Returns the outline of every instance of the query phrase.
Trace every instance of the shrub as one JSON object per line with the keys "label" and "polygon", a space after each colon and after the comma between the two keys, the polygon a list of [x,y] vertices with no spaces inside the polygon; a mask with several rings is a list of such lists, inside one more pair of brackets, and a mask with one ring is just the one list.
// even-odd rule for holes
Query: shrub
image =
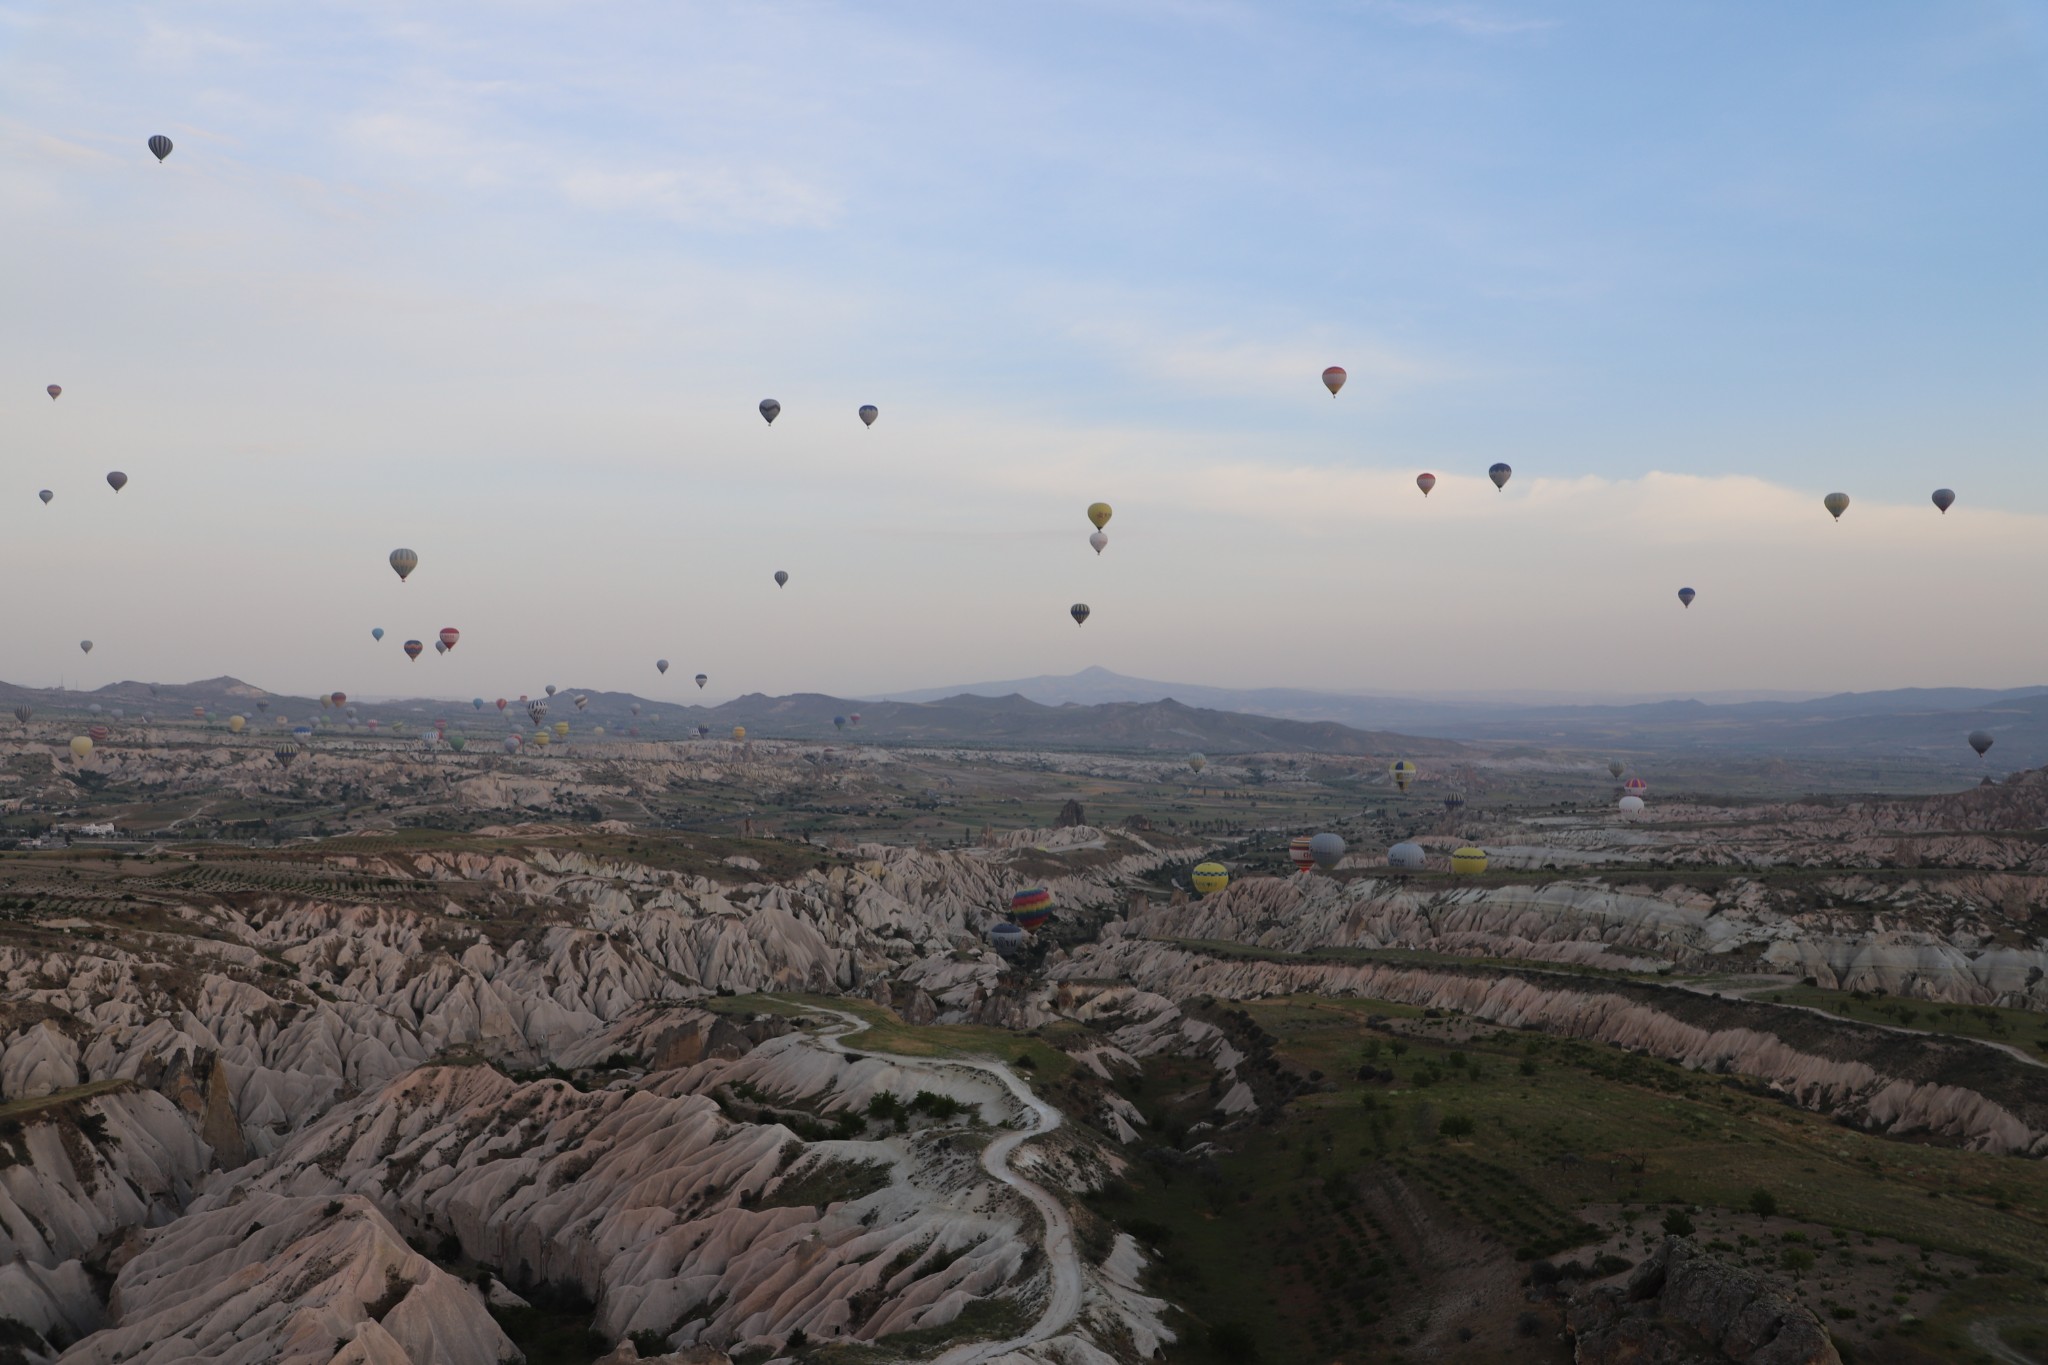
{"label": "shrub", "polygon": [[1678,1236],[1689,1236],[1694,1230],[1694,1226],[1688,1214],[1682,1209],[1672,1209],[1666,1213],[1662,1221],[1662,1227],[1666,1233]]}
{"label": "shrub", "polygon": [[1777,1201],[1770,1191],[1759,1188],[1750,1194],[1749,1205],[1752,1211],[1760,1218],[1769,1218],[1777,1213]]}
{"label": "shrub", "polygon": [[1449,1138],[1466,1138],[1471,1136],[1475,1130],[1475,1124],[1469,1116],[1461,1115],[1448,1115],[1441,1120],[1438,1130],[1440,1135]]}

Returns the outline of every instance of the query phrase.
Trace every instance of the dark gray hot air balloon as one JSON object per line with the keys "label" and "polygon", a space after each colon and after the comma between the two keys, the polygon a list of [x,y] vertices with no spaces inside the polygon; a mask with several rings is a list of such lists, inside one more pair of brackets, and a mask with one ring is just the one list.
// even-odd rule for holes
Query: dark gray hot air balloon
{"label": "dark gray hot air balloon", "polygon": [[872,427],[878,416],[878,408],[874,405],[869,404],[860,406],[858,413],[860,419],[867,427]]}
{"label": "dark gray hot air balloon", "polygon": [[701,690],[705,687],[708,681],[708,674],[700,673],[695,676],[694,680],[696,684]]}
{"label": "dark gray hot air balloon", "polygon": [[128,476],[123,472],[117,470],[109,472],[106,476],[106,481],[115,492],[121,491],[128,481]]}
{"label": "dark gray hot air balloon", "polygon": [[785,570],[776,570],[773,576],[776,583],[779,588],[785,586],[790,577]]}
{"label": "dark gray hot air balloon", "polygon": [[415,552],[406,548],[392,550],[388,558],[390,564],[403,583],[417,566],[419,558]]}
{"label": "dark gray hot air balloon", "polygon": [[1968,735],[1968,743],[1980,757],[1985,755],[1994,742],[1994,738],[1989,732],[1982,730],[1975,730]]}
{"label": "dark gray hot air balloon", "polygon": [[1078,626],[1085,623],[1091,613],[1090,609],[1086,603],[1076,603],[1071,606],[1070,614]]}
{"label": "dark gray hot air balloon", "polygon": [[1678,592],[1678,597],[1684,607],[1689,608],[1696,596],[1695,590],[1690,587],[1682,587]]}
{"label": "dark gray hot air balloon", "polygon": [[46,391],[53,402],[61,395],[62,387],[56,384],[51,384],[46,387]]}
{"label": "dark gray hot air balloon", "polygon": [[147,144],[148,148],[155,156],[161,164],[170,155],[173,148],[173,142],[167,137],[159,134],[149,137]]}
{"label": "dark gray hot air balloon", "polygon": [[1946,488],[1941,488],[1934,491],[1930,498],[1944,516],[1949,507],[1955,502],[1956,494],[1951,490]]}
{"label": "dark gray hot air balloon", "polygon": [[1612,776],[1618,781],[1626,771],[1626,765],[1621,760],[1615,759],[1609,761],[1608,768]]}
{"label": "dark gray hot air balloon", "polygon": [[1823,501],[1826,509],[1837,522],[1849,506],[1851,500],[1847,494],[1838,492],[1827,494]]}
{"label": "dark gray hot air balloon", "polygon": [[1489,477],[1498,489],[1503,489],[1513,473],[1511,466],[1505,463],[1494,463],[1489,470]]}
{"label": "dark gray hot air balloon", "polygon": [[52,491],[47,489],[39,490],[38,496],[44,505],[48,505],[52,500],[54,495]]}
{"label": "dark gray hot air balloon", "polygon": [[781,411],[781,404],[775,399],[763,399],[759,405],[759,411],[767,423],[772,424]]}
{"label": "dark gray hot air balloon", "polygon": [[659,673],[664,675],[668,670],[670,665],[668,660],[664,658],[656,660],[656,666]]}

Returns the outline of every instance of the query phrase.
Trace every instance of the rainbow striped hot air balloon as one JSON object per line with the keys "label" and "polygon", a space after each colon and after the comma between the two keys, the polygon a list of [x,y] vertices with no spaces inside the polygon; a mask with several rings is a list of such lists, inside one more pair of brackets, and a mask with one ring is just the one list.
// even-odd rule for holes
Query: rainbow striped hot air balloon
{"label": "rainbow striped hot air balloon", "polygon": [[1012,896],[1008,912],[1009,921],[1028,931],[1034,931],[1050,918],[1054,899],[1049,891],[1039,886],[1019,891]]}

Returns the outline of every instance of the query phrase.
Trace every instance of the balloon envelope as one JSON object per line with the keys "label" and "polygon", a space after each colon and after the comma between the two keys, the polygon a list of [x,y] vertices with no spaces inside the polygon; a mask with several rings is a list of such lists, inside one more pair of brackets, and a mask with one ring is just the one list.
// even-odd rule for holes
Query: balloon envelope
{"label": "balloon envelope", "polygon": [[1095,552],[1099,555],[1109,542],[1105,532],[1098,530],[1090,534],[1089,541]]}
{"label": "balloon envelope", "polygon": [[1684,607],[1689,608],[1696,595],[1695,590],[1690,587],[1682,587],[1678,592],[1678,597]]}
{"label": "balloon envelope", "polygon": [[1426,853],[1422,846],[1412,842],[1405,841],[1394,844],[1388,851],[1387,860],[1390,867],[1412,870],[1423,869],[1426,865]]}
{"label": "balloon envelope", "polygon": [[1611,774],[1618,781],[1626,770],[1626,765],[1621,761],[1617,759],[1609,761],[1608,767]]}
{"label": "balloon envelope", "polygon": [[82,760],[91,754],[93,747],[93,741],[87,736],[74,736],[69,743],[69,750],[74,760]]}
{"label": "balloon envelope", "polygon": [[1980,757],[1986,754],[1995,741],[1993,736],[1988,731],[1978,730],[1970,733],[1967,741]]}
{"label": "balloon envelope", "polygon": [[1838,521],[1851,503],[1849,496],[1843,493],[1829,493],[1823,500],[1824,506],[1834,519]]}
{"label": "balloon envelope", "polygon": [[1618,803],[1619,811],[1625,815],[1632,815],[1641,813],[1645,808],[1645,803],[1642,797],[1634,795],[1624,795]]}
{"label": "balloon envelope", "polygon": [[1647,791],[1647,782],[1637,776],[1628,780],[1624,785],[1624,791],[1629,794],[1640,796]]}
{"label": "balloon envelope", "polygon": [[999,921],[990,928],[989,937],[991,944],[998,952],[1006,955],[1020,950],[1026,941],[1025,931],[1016,924],[1006,921]]}
{"label": "balloon envelope", "polygon": [[1326,870],[1334,868],[1341,860],[1346,850],[1346,843],[1341,836],[1330,832],[1322,832],[1312,837],[1310,841],[1310,854],[1316,865]]}
{"label": "balloon envelope", "polygon": [[697,686],[701,689],[705,687],[708,681],[708,675],[702,673],[696,674],[694,680]]}
{"label": "balloon envelope", "polygon": [[1022,929],[1033,930],[1040,926],[1050,918],[1054,902],[1052,894],[1044,887],[1032,887],[1017,892],[1011,897],[1007,914],[1010,921]]}
{"label": "balloon envelope", "polygon": [[92,640],[81,640],[80,647],[82,652],[89,654],[94,646]]}
{"label": "balloon envelope", "polygon": [[869,404],[860,406],[858,413],[860,419],[867,427],[872,427],[878,416],[878,408],[874,405]]}
{"label": "balloon envelope", "polygon": [[656,661],[657,672],[664,675],[669,669],[669,661],[666,659],[660,659]]}
{"label": "balloon envelope", "polygon": [[438,634],[439,641],[445,649],[453,649],[460,639],[460,631],[452,626],[442,628]]}
{"label": "balloon envelope", "polygon": [[1485,871],[1488,864],[1488,857],[1484,850],[1473,846],[1466,846],[1455,850],[1452,855],[1452,869],[1454,873],[1477,875]]}
{"label": "balloon envelope", "polygon": [[1105,502],[1097,502],[1088,505],[1087,517],[1097,530],[1103,530],[1113,514],[1111,506]]}
{"label": "balloon envelope", "polygon": [[1438,481],[1433,473],[1425,472],[1418,475],[1415,482],[1426,498],[1430,493]]}
{"label": "balloon envelope", "polygon": [[1186,761],[1189,768],[1198,773],[1202,771],[1207,763],[1206,756],[1199,752],[1190,754]]}
{"label": "balloon envelope", "polygon": [[1196,892],[1203,895],[1213,894],[1222,890],[1227,886],[1229,880],[1227,868],[1222,864],[1214,862],[1205,862],[1194,867],[1191,877],[1192,884]]}
{"label": "balloon envelope", "polygon": [[51,384],[46,387],[46,391],[51,399],[54,401],[61,395],[62,389],[60,385],[55,384]]}
{"label": "balloon envelope", "polygon": [[403,583],[417,566],[419,558],[412,549],[400,548],[392,551],[388,557],[390,564]]}
{"label": "balloon envelope", "polygon": [[1314,866],[1315,860],[1310,848],[1311,836],[1303,835],[1291,839],[1289,847],[1289,859],[1297,871],[1305,873]]}
{"label": "balloon envelope", "polygon": [[151,136],[147,143],[148,148],[155,156],[161,164],[168,156],[173,149],[172,141],[167,137],[160,134]]}
{"label": "balloon envelope", "polygon": [[122,472],[117,470],[109,472],[106,476],[106,481],[112,489],[118,493],[123,489],[128,481],[128,476]]}
{"label": "balloon envelope", "polygon": [[779,402],[773,399],[763,399],[758,406],[761,414],[767,423],[772,424],[781,411],[781,406]]}
{"label": "balloon envelope", "polygon": [[41,501],[47,506],[52,500],[54,495],[51,490],[45,489],[39,491],[38,496]]}
{"label": "balloon envelope", "polygon": [[788,572],[782,570],[776,570],[773,576],[778,587],[785,586],[789,578]]}
{"label": "balloon envelope", "polygon": [[1340,366],[1329,366],[1322,372],[1322,381],[1334,398],[1347,380],[1347,372]]}
{"label": "balloon envelope", "polygon": [[239,734],[246,727],[246,719],[240,715],[230,716],[227,723],[231,733]]}
{"label": "balloon envelope", "polygon": [[385,632],[383,628],[379,627],[372,629],[371,633],[374,641],[380,641],[384,638]]}
{"label": "balloon envelope", "polygon": [[1941,488],[1934,491],[1930,498],[1943,515],[1954,504],[1956,495],[1951,489]]}
{"label": "balloon envelope", "polygon": [[1489,470],[1489,477],[1498,489],[1503,489],[1513,473],[1510,465],[1502,462],[1493,464]]}
{"label": "balloon envelope", "polygon": [[1417,765],[1411,761],[1403,759],[1395,761],[1390,765],[1389,772],[1398,789],[1404,793],[1418,773]]}
{"label": "balloon envelope", "polygon": [[416,661],[425,648],[422,642],[416,639],[408,639],[403,646],[403,650],[408,657]]}
{"label": "balloon envelope", "polygon": [[1070,607],[1070,614],[1078,626],[1084,623],[1091,614],[1091,610],[1086,603],[1076,603]]}

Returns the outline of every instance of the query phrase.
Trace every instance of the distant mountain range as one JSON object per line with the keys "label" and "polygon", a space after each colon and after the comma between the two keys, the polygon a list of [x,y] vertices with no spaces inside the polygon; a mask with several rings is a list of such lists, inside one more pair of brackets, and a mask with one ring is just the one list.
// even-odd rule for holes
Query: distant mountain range
{"label": "distant mountain range", "polygon": [[[779,697],[752,694],[710,707],[659,702],[627,693],[563,690],[551,701],[547,718],[621,734],[636,727],[643,738],[680,738],[702,725],[721,737],[742,725],[755,736],[825,740],[841,734],[833,718],[860,716],[843,737],[883,743],[1155,752],[1316,752],[1357,757],[1451,755],[1465,744],[1641,754],[1680,751],[1854,759],[1884,756],[1974,763],[1964,739],[1974,729],[1992,733],[1997,770],[2048,765],[2048,686],[2001,690],[1961,688],[1908,689],[1785,700],[1710,701],[1694,699],[1572,705],[1346,695],[1295,689],[1231,689],[1157,682],[1091,669],[1070,676],[1025,679],[870,701],[803,693]],[[186,684],[115,683],[91,693],[0,686],[0,711],[24,702],[45,713],[79,711],[91,704],[178,719],[200,705],[222,717],[239,711],[259,726],[324,714],[315,698],[274,696],[238,679],[223,677]],[[466,703],[426,699],[353,703],[362,718],[425,724],[445,714],[453,727],[487,732],[527,722],[517,701],[501,716],[489,701],[480,715]],[[587,710],[575,710],[576,695],[588,697]]]}
{"label": "distant mountain range", "polygon": [[[1811,755],[1915,754],[1937,758],[1970,757],[1962,746],[1968,733],[1981,728],[1995,736],[1995,756],[2007,767],[2048,765],[2048,685],[2010,689],[1936,688],[1734,700],[1694,698],[1576,704],[1501,700],[1472,695],[1430,699],[1346,694],[1283,688],[1231,689],[1139,679],[1092,667],[1078,673],[942,688],[945,695],[1015,695],[1048,705],[1138,703],[1166,698],[1220,710],[1306,721],[1328,721],[1359,729],[1491,743],[1511,742],[1570,749],[1615,749],[1637,752],[1682,749],[1797,753]],[[899,700],[919,701],[937,692],[894,693]]]}
{"label": "distant mountain range", "polygon": [[[722,738],[739,725],[758,738],[830,739],[836,736],[885,743],[1177,753],[1313,752],[1356,757],[1445,756],[1461,753],[1464,746],[1446,739],[1368,732],[1329,720],[1299,720],[1188,706],[1175,701],[1050,706],[1019,696],[989,697],[965,695],[924,702],[863,702],[819,694],[747,695],[709,708],[658,702],[630,694],[563,688],[548,702],[547,723],[566,719],[578,730],[603,725],[610,735],[674,740],[692,734],[700,724]],[[77,713],[97,704],[105,715],[119,708],[130,721],[148,712],[165,721],[191,720],[192,707],[204,707],[217,721],[238,713],[257,726],[280,728],[324,716],[333,724],[339,717],[315,698],[273,695],[238,679],[223,677],[186,684],[115,683],[89,693],[23,688],[0,683],[0,709],[26,703],[45,716]],[[492,699],[481,709],[444,700],[350,701],[360,719],[426,725],[445,715],[452,729],[489,732],[531,724],[516,700],[501,714]]]}

